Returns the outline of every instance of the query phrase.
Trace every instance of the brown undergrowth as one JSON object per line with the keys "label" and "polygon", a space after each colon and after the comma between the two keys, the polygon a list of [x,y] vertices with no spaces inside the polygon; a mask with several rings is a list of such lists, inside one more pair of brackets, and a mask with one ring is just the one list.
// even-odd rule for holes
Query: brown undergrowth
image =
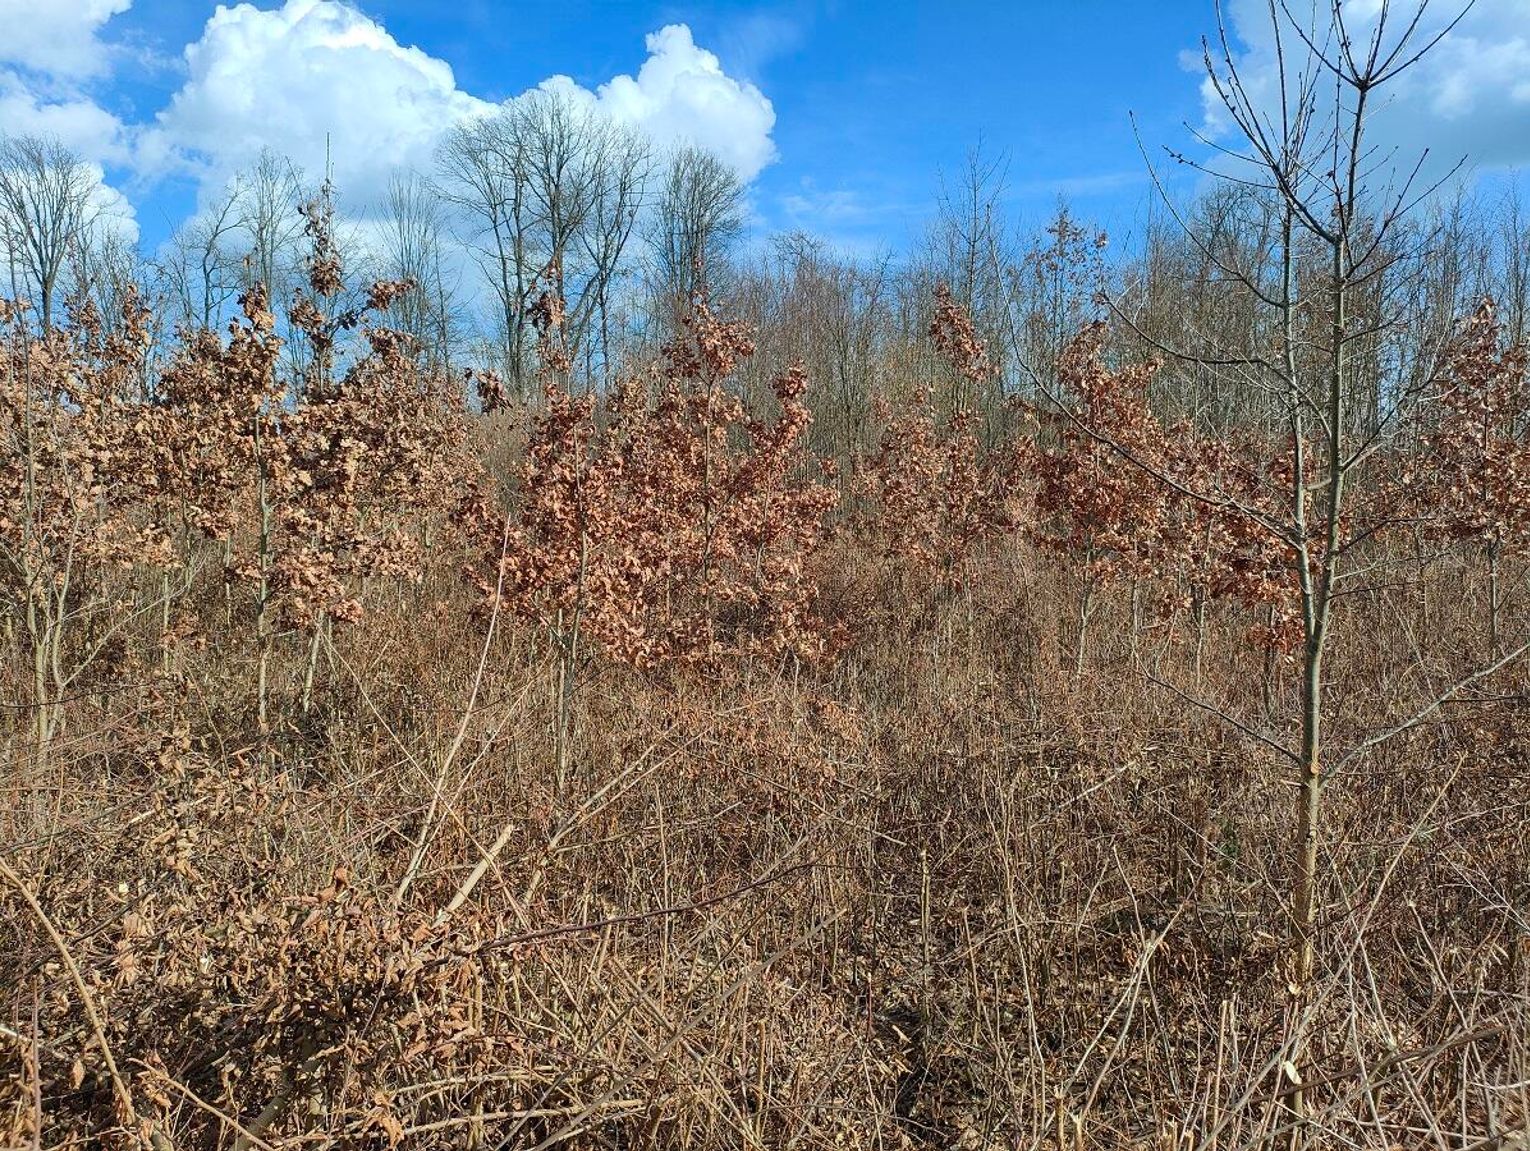
{"label": "brown undergrowth", "polygon": [[[1516,552],[1437,547],[1471,534],[1463,516],[1424,532],[1398,496],[1378,554],[1410,576],[1355,592],[1331,666],[1334,771],[1321,873],[1316,987],[1293,989],[1289,952],[1290,702],[1299,689],[1266,573],[1280,568],[1214,506],[1067,482],[1088,469],[1119,483],[1122,444],[1150,466],[1239,470],[1238,448],[1183,452],[1184,427],[1151,423],[1138,370],[1112,376],[1076,346],[1077,421],[1027,428],[1027,442],[986,453],[959,414],[895,412],[854,482],[855,514],[832,515],[821,466],[801,452],[807,380],[783,376],[772,412],[752,413],[727,389],[747,340],[703,308],[654,375],[629,382],[614,413],[549,381],[548,402],[507,439],[503,420],[446,407],[410,453],[384,433],[352,443],[326,421],[381,386],[394,424],[436,394],[393,335],[374,331],[355,365],[293,407],[275,403],[259,298],[227,344],[205,336],[175,378],[211,379],[237,354],[246,390],[216,407],[241,466],[221,471],[217,527],[169,518],[174,487],[145,475],[132,490],[59,480],[42,508],[12,484],[13,528],[51,574],[79,561],[57,542],[87,521],[164,552],[93,556],[57,615],[59,663],[36,678],[25,624],[7,634],[4,797],[0,838],[0,1145],[201,1147],[856,1147],[1245,1148],[1285,1142],[1299,1081],[1304,1125],[1325,1147],[1523,1146],[1530,1078],[1526,672],[1512,663],[1439,697],[1526,621],[1501,589],[1524,576]],[[56,409],[53,436],[100,412],[86,447],[135,428],[111,345],[30,344],[13,332],[10,387],[67,358],[97,404]],[[301,562],[325,576],[312,610],[280,615],[284,564],[320,490],[341,491]],[[460,450],[460,502],[401,498],[412,468],[433,477]],[[936,333],[966,372],[987,371],[973,340],[946,311]],[[1420,452],[1470,440],[1463,401]],[[399,562],[353,545],[379,523]],[[1502,365],[1481,346],[1465,366],[1490,375]],[[8,583],[13,605],[58,587]],[[45,517],[49,532],[26,536],[20,514]],[[315,465],[286,454],[287,426]],[[1250,503],[1269,478],[1242,471]]]}

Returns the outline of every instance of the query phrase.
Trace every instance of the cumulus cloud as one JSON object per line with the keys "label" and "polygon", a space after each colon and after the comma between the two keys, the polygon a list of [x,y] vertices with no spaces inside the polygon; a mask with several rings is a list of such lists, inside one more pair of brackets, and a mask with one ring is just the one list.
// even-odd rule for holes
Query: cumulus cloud
{"label": "cumulus cloud", "polygon": [[621,74],[590,92],[563,75],[547,80],[540,87],[570,94],[622,122],[642,127],[659,145],[693,144],[709,151],[734,168],[745,181],[751,180],[777,156],[771,136],[776,116],[772,104],[755,85],[727,76],[716,55],[696,45],[689,27],[675,23],[646,36],[647,58],[635,76]]}
{"label": "cumulus cloud", "polygon": [[450,66],[415,47],[401,46],[381,24],[335,0],[288,0],[280,9],[263,10],[246,3],[216,9],[199,39],[184,50],[188,78],[140,141],[140,166],[150,175],[187,170],[218,186],[270,146],[311,172],[323,171],[327,148],[347,193],[363,198],[379,195],[393,170],[425,165],[442,130],[459,119],[486,111],[489,106],[458,89]]}
{"label": "cumulus cloud", "polygon": [[[95,98],[113,81],[113,65],[125,57],[110,39],[112,19],[129,10],[133,0],[0,0],[0,131],[56,138],[97,169],[130,170],[147,185],[169,176],[190,177],[204,192],[222,188],[268,148],[288,157],[312,177],[323,171],[327,156],[349,205],[364,208],[383,199],[389,180],[401,170],[428,170],[438,141],[452,126],[496,107],[459,87],[451,65],[418,47],[402,44],[381,24],[344,0],[282,0],[278,5],[247,2],[217,6],[196,40],[184,47],[182,83],[149,123],[126,123]],[[660,147],[688,143],[707,148],[749,180],[775,159],[773,106],[756,85],[727,74],[716,54],[696,44],[689,27],[674,23],[647,36],[645,56],[637,70],[586,89],[562,74],[538,84],[648,133]],[[111,215],[132,219],[127,201],[108,187]]]}
{"label": "cumulus cloud", "polygon": [[127,130],[119,118],[106,110],[84,93],[55,90],[51,95],[17,74],[0,69],[0,130],[13,135],[30,135],[54,138],[82,156],[97,162],[117,163],[126,159],[129,153]]}
{"label": "cumulus cloud", "polygon": [[[493,106],[459,88],[450,65],[416,47],[401,45],[384,26],[339,0],[289,0],[269,11],[246,3],[216,9],[198,40],[185,49],[186,80],[138,141],[138,167],[148,176],[191,173],[206,188],[220,187],[268,146],[289,157],[310,173],[322,172],[327,149],[343,192],[354,205],[376,202],[398,169],[428,169],[436,143],[454,123],[492,111]],[[728,77],[715,55],[696,46],[687,27],[673,24],[647,37],[648,56],[635,76],[620,75],[591,91],[560,75],[541,84],[623,121],[640,126],[661,143],[688,141],[711,149],[750,179],[773,158],[774,109],[757,87]]]}
{"label": "cumulus cloud", "polygon": [[105,173],[98,163],[86,163],[86,170],[94,182],[89,203],[93,226],[97,234],[111,234],[130,245],[138,243],[140,228],[133,205],[120,190],[107,183]]}
{"label": "cumulus cloud", "polygon": [[[1436,168],[1456,162],[1464,155],[1477,170],[1522,166],[1530,162],[1530,0],[1479,0],[1421,61],[1388,86],[1371,122],[1371,143],[1397,151],[1400,162],[1409,164],[1427,147],[1436,158]],[[1229,7],[1231,30],[1242,49],[1236,61],[1247,86],[1257,102],[1272,107],[1279,92],[1274,38],[1264,0],[1235,0]],[[1345,0],[1344,13],[1356,43],[1366,43],[1383,6],[1376,0]],[[1413,39],[1419,48],[1444,31],[1461,6],[1441,3],[1430,7]],[[1208,131],[1225,135],[1231,127],[1210,82],[1202,82],[1202,97]],[[1392,11],[1388,26],[1400,30],[1406,14]],[[1301,46],[1292,33],[1287,40],[1288,53]]]}
{"label": "cumulus cloud", "polygon": [[106,69],[108,50],[98,35],[110,17],[128,11],[132,0],[0,0],[0,28],[6,30],[0,40],[0,62],[52,77],[78,79],[99,74]]}
{"label": "cumulus cloud", "polygon": [[101,35],[111,18],[128,10],[132,0],[0,0],[0,132],[14,136],[36,136],[57,140],[80,158],[96,187],[96,207],[103,224],[134,238],[138,229],[128,200],[117,190],[106,185],[103,165],[123,163],[130,155],[130,131],[118,117],[101,106],[91,94],[90,84],[108,72],[113,49]]}
{"label": "cumulus cloud", "polygon": [[0,126],[0,130],[15,135],[52,136],[91,161],[113,163],[127,156],[126,130],[119,118],[100,106],[87,91],[87,82],[107,72],[111,50],[101,34],[109,19],[129,9],[132,0],[0,0]]}

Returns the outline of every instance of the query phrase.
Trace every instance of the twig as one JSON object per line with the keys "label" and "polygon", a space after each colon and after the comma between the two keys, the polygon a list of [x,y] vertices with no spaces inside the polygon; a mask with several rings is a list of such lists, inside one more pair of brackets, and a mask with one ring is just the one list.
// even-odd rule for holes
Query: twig
{"label": "twig", "polygon": [[264,1151],[275,1151],[272,1146],[227,1113],[202,1099],[194,1092],[174,1078],[158,1068],[141,1060],[134,1059],[133,1062],[154,1075],[181,1094],[196,1107],[218,1119],[236,1132],[251,1146]]}
{"label": "twig", "polygon": [[100,1049],[123,1119],[135,1136],[140,1134],[140,1124],[130,1091],[119,1070],[106,1037],[104,1022],[67,945],[56,929],[33,893],[20,877],[4,860],[0,858],[0,876],[15,888],[42,928],[59,955],[74,985],[96,1043]]}
{"label": "twig", "polygon": [[1492,675],[1530,652],[1529,641],[1494,662],[1465,677],[1438,695],[1427,705],[1402,722],[1362,741],[1339,759],[1325,775],[1334,775],[1359,756],[1394,737],[1420,725],[1444,705],[1474,684]]}
{"label": "twig", "polygon": [[1503,1032],[1503,1026],[1495,1024],[1483,1027],[1431,1046],[1396,1052],[1385,1057],[1367,1072],[1367,1068],[1358,1066],[1290,1086],[1275,1093],[1275,1099],[1283,1098],[1301,1091],[1342,1081],[1360,1075],[1365,1077],[1364,1088],[1369,1089],[1377,1086],[1376,1076],[1406,1062],[1446,1052],[1465,1045],[1500,1036]]}

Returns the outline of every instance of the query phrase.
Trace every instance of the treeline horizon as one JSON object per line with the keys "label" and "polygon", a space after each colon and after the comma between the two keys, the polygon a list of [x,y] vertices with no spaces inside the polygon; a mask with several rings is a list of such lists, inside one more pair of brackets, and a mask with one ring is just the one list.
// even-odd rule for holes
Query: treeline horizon
{"label": "treeline horizon", "polygon": [[[493,370],[520,402],[537,400],[534,304],[549,283],[566,299],[565,327],[578,388],[605,391],[655,357],[698,288],[723,310],[756,326],[763,346],[801,357],[837,419],[863,423],[878,385],[870,362],[907,356],[928,326],[933,288],[944,282],[974,319],[996,366],[983,394],[950,397],[953,406],[978,402],[991,419],[1010,395],[1055,400],[1055,363],[1067,341],[1087,322],[1106,317],[1118,335],[1118,358],[1165,359],[1157,391],[1181,409],[1221,420],[1246,403],[1235,379],[1208,380],[1204,362],[1221,356],[1240,277],[1273,276],[1278,198],[1205,170],[1200,191],[1172,203],[1161,180],[1128,250],[1060,199],[1051,220],[1023,228],[1005,210],[1010,159],[975,152],[932,201],[930,220],[905,250],[856,257],[804,231],[748,236],[748,188],[724,163],[697,147],[663,148],[556,93],[537,91],[450,131],[431,171],[397,173],[381,203],[348,220],[342,188],[310,177],[269,149],[150,254],[125,242],[101,210],[92,172],[58,142],[35,136],[4,141],[0,174],[11,299],[31,303],[36,323],[50,323],[64,295],[87,293],[110,315],[130,285],[155,313],[153,352],[171,345],[179,327],[225,330],[244,291],[263,284],[280,328],[304,276],[304,205],[324,193],[335,210],[335,243],[354,282],[407,281],[411,288],[390,305],[387,322],[412,337],[432,368]],[[1407,386],[1394,372],[1427,343],[1440,348],[1454,324],[1487,297],[1496,301],[1511,339],[1523,338],[1530,323],[1530,226],[1517,177],[1468,193],[1452,170],[1410,201],[1405,228],[1390,226],[1387,248],[1372,253],[1375,301],[1407,301],[1377,334],[1378,388]],[[1379,194],[1364,210],[1378,221],[1397,210]],[[1170,151],[1166,168],[1190,162]]]}

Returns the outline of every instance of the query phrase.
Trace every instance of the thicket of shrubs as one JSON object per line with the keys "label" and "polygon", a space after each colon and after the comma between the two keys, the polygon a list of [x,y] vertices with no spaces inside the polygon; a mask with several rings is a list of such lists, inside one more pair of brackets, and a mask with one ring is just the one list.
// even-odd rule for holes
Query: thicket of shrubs
{"label": "thicket of shrubs", "polygon": [[[1063,214],[1027,254],[1004,251],[976,168],[968,217],[944,217],[949,282],[921,265],[898,284],[800,244],[756,274],[680,266],[650,339],[593,357],[578,324],[605,323],[609,285],[548,260],[516,290],[500,369],[463,371],[421,318],[419,279],[348,277],[328,186],[302,206],[303,277],[278,304],[255,276],[218,330],[140,289],[79,270],[67,305],[0,303],[0,795],[0,1145],[176,1148],[906,1146],[981,1148],[1523,1147],[1530,1108],[1529,568],[1530,291],[1507,258],[1463,270],[1460,220],[1429,228],[1361,200],[1340,166],[1323,183],[1286,148],[1254,146],[1273,183],[1205,198],[1179,246],[1152,236],[1137,259],[1106,269],[1104,240]],[[1318,62],[1366,93],[1395,75],[1381,55]],[[1297,98],[1296,144],[1321,103]],[[452,156],[465,173],[479,154],[465,135]]]}
{"label": "thicket of shrubs", "polygon": [[[1523,1116],[1525,984],[1522,671],[1503,670],[1343,770],[1323,850],[1315,987],[1292,985],[1285,703],[1298,691],[1291,552],[1262,527],[1291,478],[1290,446],[1158,420],[1148,399],[1151,369],[1106,366],[1098,326],[1079,335],[1060,362],[1066,407],[1027,406],[1017,435],[985,448],[965,410],[943,419],[928,399],[880,407],[877,445],[845,477],[807,452],[803,373],[778,377],[773,411],[753,417],[732,387],[751,337],[699,301],[658,364],[605,397],[568,392],[554,298],[540,320],[546,396],[534,409],[479,413],[370,317],[397,286],[380,283],[355,315],[302,325],[317,345],[338,327],[365,327],[347,366],[289,378],[259,293],[226,335],[193,333],[143,388],[139,302],[110,323],[82,304],[68,327],[41,335],[9,304],[4,402],[8,705],[6,1139],[20,1145],[80,1138],[168,1146],[360,1143],[824,1144],[882,1139],[965,1145],[1246,1145],[1288,1124],[1295,1011],[1303,1015],[1308,1118],[1353,1141],[1508,1137]],[[1486,307],[1464,322],[1434,381],[1443,399],[1367,476],[1353,534],[1372,568],[1412,574],[1357,591],[1333,683],[1337,739],[1355,747],[1477,667],[1496,668],[1524,613],[1501,589],[1518,581],[1530,510],[1517,421],[1526,365]],[[942,291],[929,334],[954,371],[979,382],[992,370],[964,309]],[[483,445],[520,439],[514,469],[497,475]],[[311,297],[318,316],[337,268],[315,262]]]}

